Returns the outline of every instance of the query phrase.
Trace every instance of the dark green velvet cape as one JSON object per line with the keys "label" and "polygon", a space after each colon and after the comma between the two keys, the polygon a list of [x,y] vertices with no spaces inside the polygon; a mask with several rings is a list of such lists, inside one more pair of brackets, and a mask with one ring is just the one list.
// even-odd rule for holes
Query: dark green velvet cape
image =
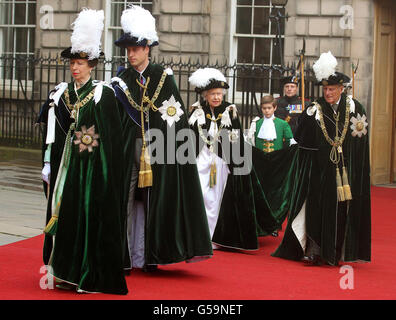
{"label": "dark green velvet cape", "polygon": [[[80,111],[76,131],[80,131],[83,124],[87,128],[95,125],[95,133],[99,134],[99,145],[93,148],[93,152],[79,151],[79,146],[73,143],[71,148],[70,161],[68,168],[59,211],[58,225],[52,255],[50,261],[54,276],[60,279],[77,285],[79,289],[86,291],[119,294],[124,294],[128,293],[123,270],[123,244],[122,239],[125,218],[121,209],[122,183],[122,168],[121,123],[114,93],[110,88],[104,86],[100,101],[96,105],[93,97]],[[59,165],[59,153],[63,148],[59,147],[51,149],[51,167]],[[94,87],[90,79],[78,92],[81,101]],[[57,128],[55,140],[57,144],[65,141],[65,134],[62,129]],[[77,99],[72,82],[68,86],[71,104],[75,103]],[[56,108],[66,108],[63,102]],[[51,181],[55,177],[55,170],[51,174]],[[74,134],[73,140],[77,139]]]}
{"label": "dark green velvet cape", "polygon": [[[292,168],[294,178],[292,195],[290,199],[290,214],[282,243],[272,256],[295,260],[300,260],[304,254],[303,250],[291,226],[306,200],[306,234],[319,245],[321,257],[330,264],[336,265],[338,261],[336,255],[335,240],[337,236],[337,212],[340,208],[337,199],[335,173],[337,168],[329,159],[331,147],[325,139],[320,126],[319,121],[315,120],[316,113],[310,112],[314,109],[307,108],[301,116],[299,125],[295,138],[299,145]],[[353,199],[347,205],[347,216],[345,228],[344,253],[343,261],[371,261],[371,210],[370,187],[369,146],[369,135],[365,134],[361,136],[352,136],[351,122],[349,122],[346,137],[342,147]],[[322,107],[325,124],[330,137],[334,140],[335,130],[332,107],[322,98],[318,100]],[[341,128],[338,130],[342,131],[346,107],[346,96],[342,94],[339,107]],[[349,116],[365,115],[365,110],[358,101],[354,99],[355,105],[355,111]]]}
{"label": "dark green velvet cape", "polygon": [[[145,264],[168,264],[186,261],[199,256],[208,257],[213,254],[198,173],[195,163],[180,164],[176,163],[155,163],[151,165],[153,176],[153,185],[149,188],[145,188],[145,192],[149,192],[148,210],[145,227]],[[121,103],[125,98],[117,83],[113,83],[119,102],[122,121],[122,137],[120,141],[122,145],[125,164],[123,176],[124,181],[123,210],[127,211],[128,195],[134,157],[136,136],[141,129],[131,118],[125,109],[132,106]],[[158,109],[165,100],[169,100],[173,96],[180,104],[184,112],[179,121],[173,124],[173,129],[176,133],[184,128],[188,128],[187,114],[173,76],[168,74],[155,104]],[[140,88],[136,82],[140,74],[131,67],[123,71],[119,76],[127,85],[134,101],[140,106]],[[150,77],[147,94],[152,99],[164,70],[160,65],[150,63],[142,75],[147,79]],[[159,129],[164,135],[164,148],[165,152],[164,159],[167,160],[167,141],[169,126],[161,117],[160,111],[149,110],[149,129]],[[172,139],[168,142],[175,147],[173,151],[176,155],[177,148],[185,142]],[[190,136],[189,143],[193,144]]]}
{"label": "dark green velvet cape", "polygon": [[[230,173],[228,177],[221,204],[219,215],[212,239],[213,242],[226,247],[249,250],[254,250],[258,249],[258,237],[270,234],[279,227],[279,223],[272,213],[254,167],[248,174],[242,175],[234,174],[234,169],[243,166],[243,164],[236,164],[233,158],[227,159],[227,154],[224,155],[220,144],[217,151],[218,156],[223,158],[227,163],[229,167]],[[231,144],[231,149],[239,145],[240,154],[243,155],[245,151],[246,145],[244,141],[242,131],[239,131],[239,138],[237,142]],[[211,114],[210,108],[204,103],[203,108],[205,115],[206,122],[202,127],[203,130],[209,131],[211,120],[206,117],[206,114]],[[224,113],[225,109],[230,105],[228,102],[224,101],[221,106],[214,108],[214,115],[216,119],[220,113]],[[233,118],[230,111],[230,116],[232,125],[232,129],[241,130],[240,122],[238,117]],[[199,153],[199,144],[202,148],[203,142],[199,143],[198,123],[196,122],[193,127],[197,140],[197,156]],[[231,143],[227,139],[227,135],[223,135],[222,144]],[[220,117],[217,121],[217,126],[220,127],[221,123]],[[251,157],[247,158],[251,165]]]}

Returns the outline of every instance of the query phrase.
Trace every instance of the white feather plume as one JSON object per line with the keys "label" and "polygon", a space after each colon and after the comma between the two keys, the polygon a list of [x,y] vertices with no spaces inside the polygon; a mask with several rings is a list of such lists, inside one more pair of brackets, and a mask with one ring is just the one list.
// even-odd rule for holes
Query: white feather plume
{"label": "white feather plume", "polygon": [[101,39],[102,33],[104,26],[104,10],[95,10],[84,8],[79,14],[76,20],[72,24],[73,28],[73,32],[71,38],[71,42],[72,46],[71,53],[75,53],[82,52],[87,53],[89,60],[99,58],[101,50]]}
{"label": "white feather plume", "polygon": [[337,64],[337,61],[330,51],[326,53],[322,53],[319,59],[314,63],[313,68],[316,77],[318,81],[322,81],[324,79],[328,79],[331,75],[335,75],[336,68]]}
{"label": "white feather plume", "polygon": [[218,81],[222,81],[226,82],[226,80],[224,76],[219,70],[212,68],[203,68],[196,70],[189,78],[189,82],[193,85],[199,88],[201,88],[205,87],[209,84],[211,79],[217,80]]}
{"label": "white feather plume", "polygon": [[155,19],[148,10],[136,5],[132,5],[127,9],[122,12],[121,21],[121,25],[124,32],[129,34],[133,37],[137,37],[139,42],[144,39],[148,40],[149,45],[154,42],[158,41],[158,37],[155,26]]}

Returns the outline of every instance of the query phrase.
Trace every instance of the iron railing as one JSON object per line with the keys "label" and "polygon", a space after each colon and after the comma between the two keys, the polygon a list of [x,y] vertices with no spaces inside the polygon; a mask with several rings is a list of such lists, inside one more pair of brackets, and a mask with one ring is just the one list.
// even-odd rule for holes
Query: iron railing
{"label": "iron railing", "polygon": [[[39,148],[41,144],[41,128],[34,125],[41,107],[47,98],[48,92],[58,83],[64,81],[68,82],[72,80],[68,64],[57,57],[23,58],[4,56],[0,56],[0,144],[4,145],[20,147]],[[252,118],[260,114],[260,99],[265,94],[280,94],[280,77],[294,73],[295,65],[279,66],[226,64],[213,64],[172,59],[167,61],[163,60],[153,62],[172,69],[184,103],[187,108],[193,104],[199,98],[187,80],[193,72],[199,68],[211,67],[219,70],[225,75],[230,86],[226,100],[237,105],[243,128],[248,128]],[[115,74],[120,65],[127,65],[127,61],[114,59],[100,62],[92,74],[93,79],[109,81]],[[305,91],[307,99],[313,99],[318,96],[319,90],[315,85],[312,70],[308,64],[305,74]]]}

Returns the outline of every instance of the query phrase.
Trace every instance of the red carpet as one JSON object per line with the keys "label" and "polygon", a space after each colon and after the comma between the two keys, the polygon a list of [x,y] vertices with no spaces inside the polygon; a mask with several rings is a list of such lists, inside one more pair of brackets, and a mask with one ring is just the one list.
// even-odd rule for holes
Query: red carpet
{"label": "red carpet", "polygon": [[0,300],[21,300],[32,299],[36,300],[69,299],[88,300],[95,299],[172,300],[250,300],[283,299],[336,300],[396,299],[396,257],[395,253],[396,243],[396,189],[372,187],[372,262],[364,264],[351,263],[354,276],[353,289],[341,289],[340,280],[345,274],[340,273],[340,267],[323,266],[319,267],[311,267],[295,262],[272,257],[270,255],[280,243],[283,233],[278,238],[268,237],[260,239],[260,250],[246,253],[215,251],[213,258],[203,262],[189,264],[183,263],[167,266],[160,266],[158,273],[150,274],[135,272],[127,277],[129,292],[127,296],[96,294],[78,294],[73,291],[53,290],[44,290],[40,288],[40,280],[44,275],[39,273],[42,265],[41,258],[43,235],[0,247]]}

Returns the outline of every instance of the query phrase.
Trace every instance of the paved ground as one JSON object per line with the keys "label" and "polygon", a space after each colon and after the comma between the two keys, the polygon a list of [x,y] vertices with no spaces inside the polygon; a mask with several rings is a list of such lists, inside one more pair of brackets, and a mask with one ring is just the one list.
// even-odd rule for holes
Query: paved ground
{"label": "paved ground", "polygon": [[0,147],[0,245],[6,244],[32,237],[41,234],[45,223],[45,217],[46,199],[44,195],[41,179],[41,172],[40,151],[27,151],[19,152],[15,149]]}

